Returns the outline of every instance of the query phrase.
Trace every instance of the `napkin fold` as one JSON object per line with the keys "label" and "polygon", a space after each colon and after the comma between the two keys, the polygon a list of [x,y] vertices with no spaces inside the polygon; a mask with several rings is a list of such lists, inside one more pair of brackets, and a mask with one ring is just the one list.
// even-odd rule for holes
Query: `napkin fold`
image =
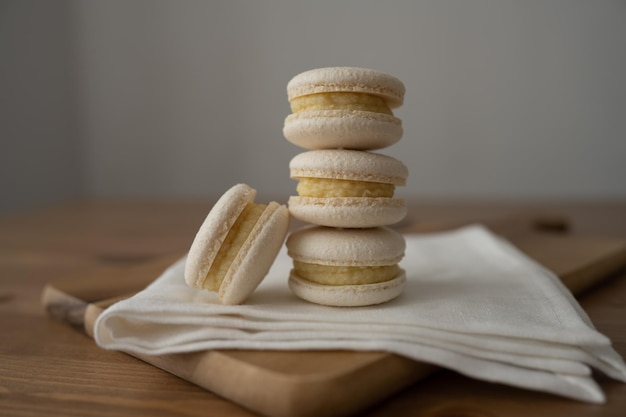
{"label": "napkin fold", "polygon": [[626,382],[626,366],[608,338],[597,331],[584,311],[556,276],[480,225],[473,225],[449,232],[406,236],[406,254],[401,266],[407,271],[407,287],[401,296],[387,304],[353,308],[329,307],[307,303],[292,295],[286,283],[292,263],[283,248],[265,279],[244,305],[222,305],[215,294],[187,287],[183,277],[185,258],[176,262],[143,291],[106,309],[95,323],[95,338],[100,347],[144,354],[162,354],[214,349],[312,350],[343,349],[362,351],[387,351],[454,370],[473,378],[552,393],[583,401],[598,403],[605,402],[603,392],[592,378],[591,367],[615,379]]}

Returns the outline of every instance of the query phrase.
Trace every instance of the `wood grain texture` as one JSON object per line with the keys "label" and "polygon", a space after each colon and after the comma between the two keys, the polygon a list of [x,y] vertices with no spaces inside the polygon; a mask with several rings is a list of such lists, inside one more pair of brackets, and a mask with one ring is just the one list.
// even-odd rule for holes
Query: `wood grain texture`
{"label": "wood grain texture", "polygon": [[[249,416],[253,413],[212,393],[121,353],[101,351],[88,337],[46,317],[39,305],[39,298],[45,283],[82,279],[95,284],[124,271],[170,256],[174,259],[186,250],[195,231],[210,207],[208,203],[102,203],[76,204],[16,215],[0,220],[0,326],[3,336],[0,340],[0,415],[202,415]],[[443,371],[430,376],[425,382],[415,384],[362,413],[369,416],[421,415],[531,415],[623,415],[625,392],[624,385],[604,379],[599,380],[608,397],[608,405],[593,406],[542,394],[471,380],[451,372]],[[574,234],[597,234],[626,239],[626,204],[486,204],[465,202],[460,204],[446,203],[412,204],[411,223],[404,224],[404,232],[418,225],[424,229],[476,220],[492,222],[496,228],[511,218],[528,219],[562,213],[570,220],[570,227]],[[626,327],[623,320],[626,301],[626,279],[612,279],[605,285],[586,291],[582,303],[598,328],[613,339],[616,349],[626,355]],[[282,372],[310,366],[310,357],[294,354],[288,359],[269,364],[264,356],[246,356],[246,352],[232,352],[230,359],[241,361],[243,357],[250,365],[267,367]],[[139,284],[127,281],[128,289]],[[100,299],[95,292],[91,301]],[[102,277],[94,282],[92,276]]]}

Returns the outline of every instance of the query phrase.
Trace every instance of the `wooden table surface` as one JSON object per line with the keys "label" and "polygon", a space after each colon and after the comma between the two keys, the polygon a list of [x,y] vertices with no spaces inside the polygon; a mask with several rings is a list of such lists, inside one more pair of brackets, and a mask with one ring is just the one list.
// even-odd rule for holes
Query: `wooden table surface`
{"label": "wooden table surface", "polygon": [[[211,393],[122,353],[102,351],[89,338],[66,325],[48,318],[40,305],[41,290],[46,283],[67,278],[108,271],[114,273],[125,267],[163,256],[182,254],[187,250],[198,227],[211,206],[211,202],[118,202],[74,203],[0,217],[0,394],[0,415],[21,416],[44,415],[109,416],[113,415],[188,416],[250,416],[254,414]],[[609,399],[606,405],[590,405],[544,394],[476,381],[448,371],[442,371],[405,390],[368,411],[367,416],[580,416],[626,416],[626,385],[596,376]],[[410,221],[404,224],[405,232],[417,223],[437,226],[474,221],[496,221],[514,218],[541,218],[547,226],[560,229],[559,219],[564,216],[570,224],[570,233],[613,237],[626,239],[626,202],[533,203],[493,202],[434,202],[416,201],[410,205]],[[599,287],[585,293],[579,299],[599,330],[611,338],[617,351],[626,357],[626,317],[616,313],[626,305],[626,275],[622,273]]]}

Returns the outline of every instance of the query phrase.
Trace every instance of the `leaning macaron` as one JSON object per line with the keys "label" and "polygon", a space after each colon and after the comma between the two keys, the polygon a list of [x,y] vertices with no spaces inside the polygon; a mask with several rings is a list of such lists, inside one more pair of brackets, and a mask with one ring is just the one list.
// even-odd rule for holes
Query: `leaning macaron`
{"label": "leaning macaron", "polygon": [[223,304],[240,304],[256,289],[271,267],[285,239],[289,224],[289,215],[286,206],[271,201],[268,205],[254,203],[256,191],[247,185],[239,183],[227,191],[212,208],[196,234],[188,254],[185,267],[185,280],[189,286],[217,292]]}
{"label": "leaning macaron", "polygon": [[297,187],[298,196],[290,196],[288,204],[291,215],[300,220],[317,225],[346,228],[364,228],[390,225],[399,222],[406,216],[407,210],[405,199],[394,198],[395,186],[405,185],[409,170],[402,162],[392,157],[371,152],[339,149],[336,150],[317,150],[305,152],[295,156],[290,162],[290,176],[299,181]]}
{"label": "leaning macaron", "polygon": [[364,229],[343,230],[318,226],[308,226],[293,232],[287,240],[288,255],[293,259],[294,266],[289,277],[289,287],[294,294],[307,301],[323,305],[349,307],[379,304],[392,300],[402,293],[406,280],[405,271],[397,265],[404,256],[405,240],[401,234],[385,227]]}
{"label": "leaning macaron", "polygon": [[403,133],[401,120],[393,115],[392,109],[402,105],[405,91],[403,83],[395,77],[385,73],[367,68],[347,67],[331,67],[306,71],[294,77],[287,85],[287,91],[292,113],[285,118],[283,133],[286,139],[298,146],[308,149],[332,149],[339,148],[363,150],[379,149],[390,146],[400,140]]}

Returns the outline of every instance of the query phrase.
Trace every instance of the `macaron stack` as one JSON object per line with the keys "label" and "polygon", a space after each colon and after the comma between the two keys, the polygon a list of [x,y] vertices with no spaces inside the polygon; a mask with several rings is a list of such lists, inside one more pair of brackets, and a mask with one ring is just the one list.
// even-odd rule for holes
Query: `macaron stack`
{"label": "macaron stack", "polygon": [[291,196],[287,205],[293,218],[312,224],[292,233],[287,240],[288,255],[295,261],[289,280],[289,287],[300,298],[315,303],[334,306],[361,306],[383,303],[400,295],[406,282],[404,271],[397,265],[404,255],[405,243],[402,235],[386,227],[402,220],[407,212],[405,200],[394,198],[395,187],[405,184],[409,171],[401,161],[374,151],[393,145],[403,136],[401,120],[394,116],[391,109],[402,105],[405,90],[404,85],[395,77],[372,69],[346,67],[316,69],[299,74],[288,83],[287,90],[292,112],[285,120],[283,132],[286,139],[296,145],[309,150],[294,157],[290,163],[290,176],[298,181],[297,196]]}

